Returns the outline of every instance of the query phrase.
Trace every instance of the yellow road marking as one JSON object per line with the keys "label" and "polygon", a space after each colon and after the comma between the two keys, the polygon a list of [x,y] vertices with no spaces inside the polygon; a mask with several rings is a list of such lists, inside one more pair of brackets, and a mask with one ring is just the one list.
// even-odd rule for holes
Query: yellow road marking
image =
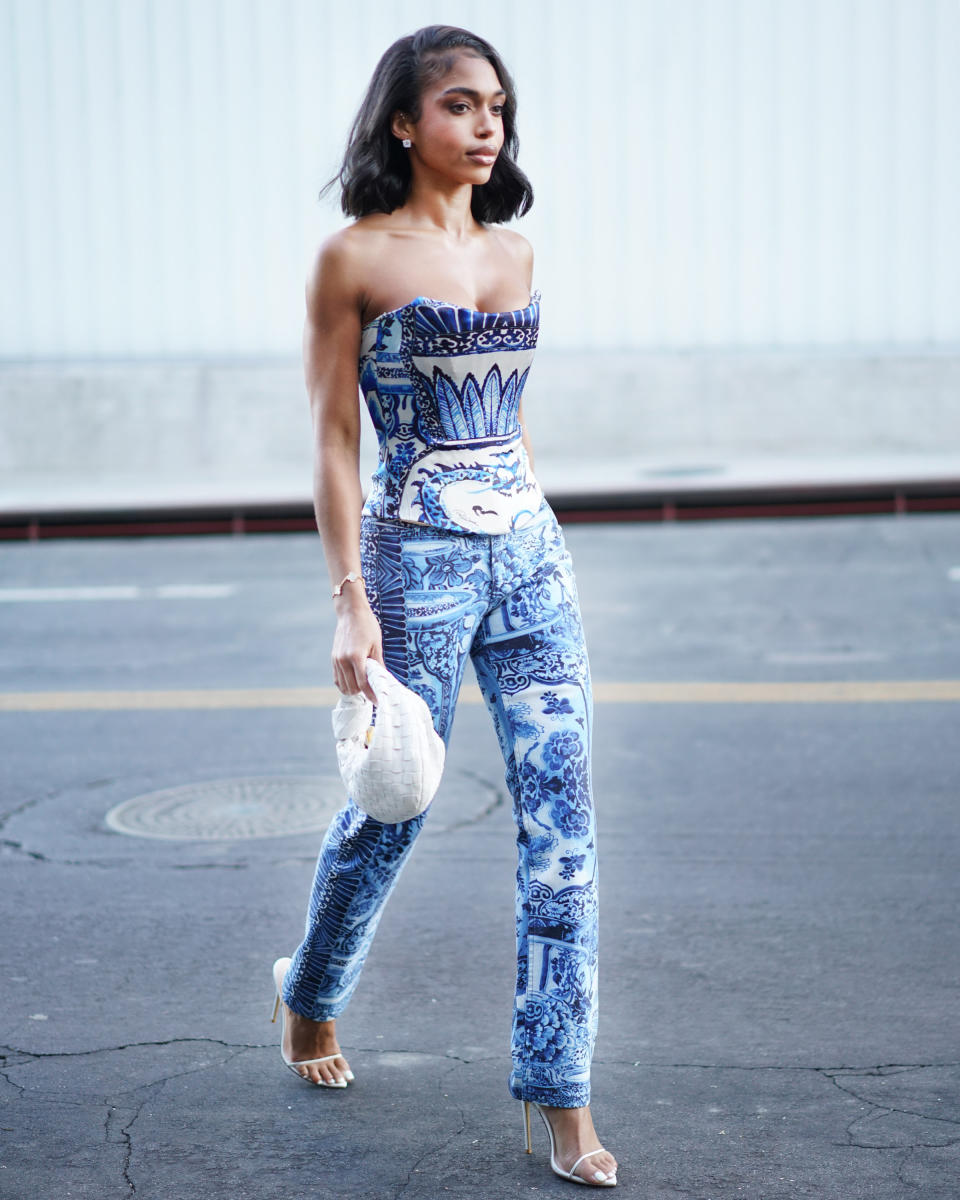
{"label": "yellow road marking", "polygon": [[[937,680],[744,682],[595,682],[592,690],[597,703],[630,704],[854,703],[939,701],[960,702],[960,680]],[[0,693],[0,712],[105,710],[194,709],[332,707],[340,693],[332,687],[235,688],[122,691],[16,692]],[[461,702],[468,704],[483,703],[478,687],[466,684],[461,691]]]}
{"label": "yellow road marking", "polygon": [[595,698],[605,702],[620,703],[829,703],[951,701],[960,701],[960,680],[934,680],[844,681],[706,682],[618,683],[599,684],[595,688]]}
{"label": "yellow road marking", "polygon": [[95,709],[102,710],[263,708],[298,707],[331,707],[336,701],[340,693],[333,686],[317,688],[308,687],[229,689],[194,689],[135,691],[93,691],[0,693],[0,711],[45,711]]}

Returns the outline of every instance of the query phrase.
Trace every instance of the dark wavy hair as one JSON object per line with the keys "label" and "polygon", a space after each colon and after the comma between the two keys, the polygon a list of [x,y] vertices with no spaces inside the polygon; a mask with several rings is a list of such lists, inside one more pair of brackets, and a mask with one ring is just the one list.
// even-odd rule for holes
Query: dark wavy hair
{"label": "dark wavy hair", "polygon": [[321,197],[339,181],[341,188],[341,208],[346,216],[361,217],[373,212],[389,213],[406,202],[412,177],[408,154],[392,131],[392,119],[397,110],[407,114],[415,122],[420,119],[422,93],[427,85],[448,74],[461,50],[486,59],[493,68],[506,95],[502,111],[504,142],[487,183],[473,187],[471,209],[477,221],[499,223],[527,213],[533,202],[533,186],[515,161],[519,144],[516,129],[516,98],[514,82],[496,50],[485,40],[459,27],[432,24],[394,42],[380,58],[349,135],[341,170],[320,190]]}

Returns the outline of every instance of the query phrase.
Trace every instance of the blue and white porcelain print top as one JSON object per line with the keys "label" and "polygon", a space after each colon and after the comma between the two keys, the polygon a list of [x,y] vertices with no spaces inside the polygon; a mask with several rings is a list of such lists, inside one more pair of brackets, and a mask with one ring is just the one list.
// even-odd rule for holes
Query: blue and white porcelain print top
{"label": "blue and white porcelain print top", "polygon": [[362,330],[358,379],[379,440],[379,460],[362,513],[437,527],[457,532],[505,533],[525,527],[547,506],[523,445],[518,410],[539,333],[540,293],[535,291],[527,307],[513,311],[484,312],[421,296],[370,321]]}

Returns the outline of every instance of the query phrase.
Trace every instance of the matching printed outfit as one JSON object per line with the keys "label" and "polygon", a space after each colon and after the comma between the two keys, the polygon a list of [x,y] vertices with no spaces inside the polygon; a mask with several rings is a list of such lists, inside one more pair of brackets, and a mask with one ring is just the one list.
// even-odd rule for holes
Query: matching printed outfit
{"label": "matching printed outfit", "polygon": [[[590,1102],[590,1065],[597,1028],[597,853],[591,778],[592,693],[573,568],[558,522],[531,472],[517,415],[539,330],[539,294],[524,309],[490,314],[424,297],[369,321],[362,332],[359,381],[379,439],[380,457],[361,516],[361,562],[368,598],[381,626],[385,665],[399,680],[423,697],[446,744],[468,655],[471,659],[502,750],[517,830],[516,918],[517,974],[508,1089],[515,1098],[575,1108]],[[303,938],[286,975],[282,997],[293,1011],[317,1021],[337,1017],[349,1002],[390,892],[432,807],[410,821],[386,825],[365,814],[348,798],[323,837]]]}

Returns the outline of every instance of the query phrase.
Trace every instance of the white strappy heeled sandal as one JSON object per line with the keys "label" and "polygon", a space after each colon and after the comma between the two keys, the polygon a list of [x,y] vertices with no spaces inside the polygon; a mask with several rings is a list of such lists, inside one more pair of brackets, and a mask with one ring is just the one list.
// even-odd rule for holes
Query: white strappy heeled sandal
{"label": "white strappy heeled sandal", "polygon": [[617,1185],[616,1173],[606,1174],[598,1170],[594,1174],[594,1179],[586,1179],[574,1173],[577,1168],[586,1159],[605,1150],[602,1146],[583,1154],[573,1163],[569,1172],[563,1170],[557,1162],[554,1133],[548,1119],[536,1102],[522,1101],[523,1104],[527,1154],[532,1153],[530,1122],[530,1106],[537,1110],[546,1127],[550,1141],[550,1166],[554,1173],[563,1178],[579,1184],[602,1187],[612,1187]]}
{"label": "white strappy heeled sandal", "polygon": [[[282,984],[291,960],[288,956],[276,960],[273,966],[273,977],[276,990],[276,998],[271,1020],[275,1022],[282,1005]],[[281,1057],[284,1064],[300,1078],[310,1082],[309,1078],[301,1075],[297,1068],[301,1066],[323,1063],[343,1056],[339,1053],[308,1060],[302,1060],[295,1062],[287,1059],[283,1051],[283,1038],[285,1030],[285,1010],[281,1027]],[[347,1086],[347,1081],[353,1079],[353,1075],[348,1068],[343,1081],[336,1083],[331,1083],[321,1079],[316,1081],[318,1085],[330,1088],[343,1088]]]}

